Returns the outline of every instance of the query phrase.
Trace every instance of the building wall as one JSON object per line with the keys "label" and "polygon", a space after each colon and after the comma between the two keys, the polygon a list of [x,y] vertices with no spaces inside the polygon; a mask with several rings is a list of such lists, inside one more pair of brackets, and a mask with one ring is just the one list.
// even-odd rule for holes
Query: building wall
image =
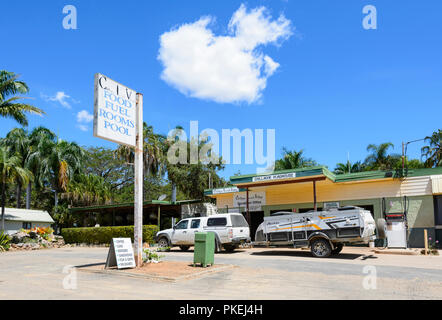
{"label": "building wall", "polygon": [[[22,229],[23,225],[23,222],[19,221],[5,221],[5,225],[6,233],[10,235],[18,232]],[[31,224],[31,228],[38,227],[50,227],[51,224],[50,223],[38,222],[32,222]]]}
{"label": "building wall", "polygon": [[[341,206],[353,205],[366,206],[372,204],[374,219],[382,218],[382,198],[386,198],[386,213],[403,212],[403,197],[408,196],[408,221],[410,245],[414,247],[423,247],[423,229],[428,229],[429,235],[433,237],[435,231],[433,191],[434,187],[439,187],[440,181],[431,176],[422,176],[403,179],[386,179],[374,181],[360,181],[340,183],[334,183],[328,180],[317,183],[317,202],[318,208],[323,208],[323,202],[339,201]],[[263,208],[265,216],[270,215],[271,210],[288,210],[313,208],[313,187],[311,182],[306,183],[279,185],[268,187],[252,188],[253,191],[266,191],[266,204]],[[233,194],[216,195],[218,208],[233,207]]]}

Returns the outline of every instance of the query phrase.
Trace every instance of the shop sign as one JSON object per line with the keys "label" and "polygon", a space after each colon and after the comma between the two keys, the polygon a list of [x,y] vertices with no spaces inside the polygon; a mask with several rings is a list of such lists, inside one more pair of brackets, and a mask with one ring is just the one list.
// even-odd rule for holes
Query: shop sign
{"label": "shop sign", "polygon": [[253,182],[259,182],[277,180],[293,178],[296,178],[296,173],[286,173],[284,174],[276,174],[272,175],[260,176],[253,177]]}
{"label": "shop sign", "polygon": [[[249,192],[249,211],[262,211],[262,206],[266,205],[266,196],[265,192]],[[233,204],[235,208],[241,207],[242,208],[246,208],[247,206],[246,197],[247,197],[246,193],[236,193],[238,194],[234,194]]]}

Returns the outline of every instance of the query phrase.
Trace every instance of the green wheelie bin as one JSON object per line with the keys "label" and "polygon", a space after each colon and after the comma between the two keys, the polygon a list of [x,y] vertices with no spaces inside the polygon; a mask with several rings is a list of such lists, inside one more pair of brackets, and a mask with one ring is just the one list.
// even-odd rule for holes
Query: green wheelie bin
{"label": "green wheelie bin", "polygon": [[213,232],[195,232],[194,254],[194,258],[193,265],[200,264],[204,267],[208,265],[214,265],[215,240],[215,236]]}

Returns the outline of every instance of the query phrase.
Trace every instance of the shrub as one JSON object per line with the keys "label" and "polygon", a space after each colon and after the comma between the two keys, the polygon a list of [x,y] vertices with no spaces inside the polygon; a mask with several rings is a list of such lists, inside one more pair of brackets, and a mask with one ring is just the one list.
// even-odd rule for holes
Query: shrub
{"label": "shrub", "polygon": [[[134,242],[134,226],[118,226],[114,227],[97,227],[75,228],[64,228],[61,232],[65,242],[72,244],[76,243],[95,244],[110,244],[112,238],[130,238]],[[158,226],[154,225],[145,225],[143,228],[143,242],[153,243],[155,234],[158,232]]]}
{"label": "shrub", "polygon": [[1,252],[9,250],[10,246],[10,237],[2,231],[0,231],[0,252]]}

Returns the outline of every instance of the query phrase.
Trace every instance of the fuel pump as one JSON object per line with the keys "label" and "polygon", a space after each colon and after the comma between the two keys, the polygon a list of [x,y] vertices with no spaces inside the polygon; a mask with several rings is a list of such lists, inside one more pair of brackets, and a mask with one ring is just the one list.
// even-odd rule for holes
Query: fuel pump
{"label": "fuel pump", "polygon": [[408,203],[408,199],[405,195],[402,199],[403,203],[401,207],[402,211],[387,212],[386,205],[386,200],[384,197],[382,200],[382,209],[384,218],[387,224],[387,244],[388,248],[408,248],[408,224],[407,217]]}

